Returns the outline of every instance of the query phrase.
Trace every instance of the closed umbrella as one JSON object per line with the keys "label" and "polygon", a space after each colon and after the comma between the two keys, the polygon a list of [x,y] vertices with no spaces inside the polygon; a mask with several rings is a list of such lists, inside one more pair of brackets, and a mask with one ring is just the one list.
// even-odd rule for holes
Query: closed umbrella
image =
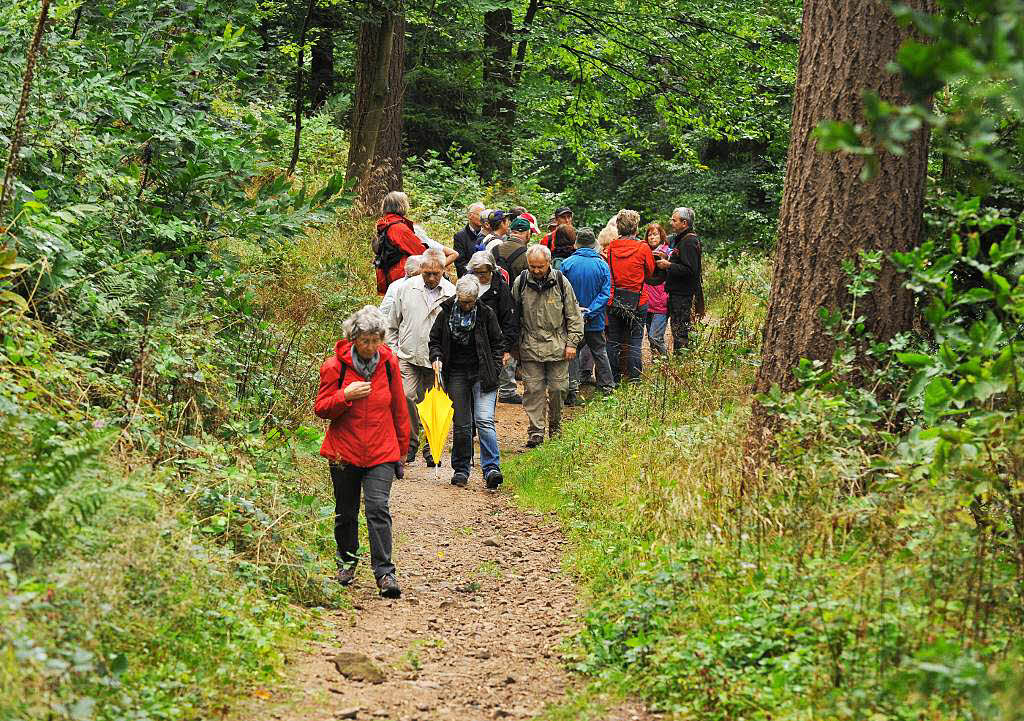
{"label": "closed umbrella", "polygon": [[454,410],[452,402],[440,386],[439,379],[436,375],[435,385],[425,393],[424,400],[417,405],[421,422],[424,428],[428,444],[433,458],[437,460],[439,466],[444,445],[452,425]]}

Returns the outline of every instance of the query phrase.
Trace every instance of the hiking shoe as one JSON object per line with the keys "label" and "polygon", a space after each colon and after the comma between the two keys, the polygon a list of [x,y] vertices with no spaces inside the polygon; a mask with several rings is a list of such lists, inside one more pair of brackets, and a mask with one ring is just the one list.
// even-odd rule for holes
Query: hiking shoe
{"label": "hiking shoe", "polygon": [[341,586],[346,587],[352,584],[355,579],[355,566],[345,567],[339,569],[337,573],[337,580]]}
{"label": "hiking shoe", "polygon": [[523,400],[522,396],[519,394],[515,394],[513,395],[499,398],[500,402],[510,404],[522,404]]}
{"label": "hiking shoe", "polygon": [[536,435],[531,435],[525,445],[528,448],[534,448],[541,445],[543,443],[544,439],[543,435],[538,434]]}
{"label": "hiking shoe", "polygon": [[414,448],[410,448],[405,460],[405,464],[411,464],[415,462],[416,458],[417,450]]}
{"label": "hiking shoe", "polygon": [[492,490],[497,489],[503,481],[503,476],[500,470],[495,469],[488,472],[485,477],[486,488]]}
{"label": "hiking shoe", "polygon": [[393,599],[401,596],[401,590],[393,574],[387,574],[377,579],[377,584],[379,589],[379,593],[381,597]]}
{"label": "hiking shoe", "polygon": [[467,487],[469,479],[467,475],[462,473],[455,473],[451,480],[451,485],[463,488]]}
{"label": "hiking shoe", "polygon": [[433,458],[431,452],[430,454],[429,448],[425,448],[423,452],[423,457],[427,467],[432,469],[438,465]]}
{"label": "hiking shoe", "polygon": [[564,406],[582,406],[583,402],[578,393],[574,391],[568,393],[564,401]]}

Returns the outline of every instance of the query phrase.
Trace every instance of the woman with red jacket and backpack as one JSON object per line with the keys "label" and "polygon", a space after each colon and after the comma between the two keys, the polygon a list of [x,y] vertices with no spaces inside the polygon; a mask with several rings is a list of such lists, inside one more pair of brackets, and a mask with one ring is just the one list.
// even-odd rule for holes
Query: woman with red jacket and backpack
{"label": "woman with red jacket and backpack", "polygon": [[345,587],[354,581],[358,549],[358,518],[360,495],[363,495],[373,571],[381,596],[392,599],[401,596],[392,559],[392,521],[389,508],[390,489],[394,479],[402,475],[401,462],[408,451],[410,431],[408,411],[397,358],[384,343],[386,323],[377,307],[367,305],[350,316],[343,324],[345,339],[337,342],[334,355],[324,362],[320,370],[321,381],[314,407],[316,416],[330,421],[320,453],[328,459],[336,503],[334,531],[337,549],[338,581]]}
{"label": "woman with red jacket and backpack", "polygon": [[409,256],[422,254],[428,247],[416,234],[413,223],[406,217],[409,212],[409,198],[404,192],[392,191],[386,195],[382,203],[382,216],[376,223],[377,236],[373,246],[375,254],[374,265],[376,273],[377,291],[380,296],[385,295],[389,284],[405,275],[404,265]]}
{"label": "woman with red jacket and backpack", "polygon": [[648,244],[637,239],[637,233],[640,217],[636,210],[622,209],[615,218],[618,237],[608,247],[608,261],[611,272],[612,286],[612,300],[609,308],[607,349],[614,380],[617,385],[621,379],[620,352],[624,345],[628,354],[627,366],[630,380],[638,380],[642,371],[642,346],[644,331],[644,322],[648,308],[648,296],[645,285],[650,280],[654,280],[656,268],[654,256]]}

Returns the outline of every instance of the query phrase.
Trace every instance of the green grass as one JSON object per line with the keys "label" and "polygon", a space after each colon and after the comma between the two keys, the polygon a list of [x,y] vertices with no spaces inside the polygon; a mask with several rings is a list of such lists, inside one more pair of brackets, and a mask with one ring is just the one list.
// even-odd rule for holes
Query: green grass
{"label": "green grass", "polygon": [[708,285],[721,289],[713,304],[714,323],[699,345],[681,361],[652,367],[643,383],[619,389],[613,397],[587,406],[553,441],[506,464],[508,487],[522,506],[558,514],[570,544],[565,563],[583,582],[588,609],[583,627],[571,645],[572,667],[592,681],[588,691],[549,711],[548,718],[600,717],[600,697],[634,695],[679,719],[1018,719],[1012,696],[1021,678],[1020,618],[1013,618],[1013,598],[1003,598],[1000,575],[990,577],[993,604],[981,604],[987,615],[970,614],[963,600],[978,592],[973,524],[969,513],[948,511],[951,499],[939,488],[890,482],[866,494],[848,495],[834,481],[837,469],[864,457],[859,448],[830,448],[825,437],[822,454],[808,452],[816,437],[780,436],[788,461],[752,478],[744,475],[743,443],[747,430],[759,315],[757,278],[731,269],[712,270]]}

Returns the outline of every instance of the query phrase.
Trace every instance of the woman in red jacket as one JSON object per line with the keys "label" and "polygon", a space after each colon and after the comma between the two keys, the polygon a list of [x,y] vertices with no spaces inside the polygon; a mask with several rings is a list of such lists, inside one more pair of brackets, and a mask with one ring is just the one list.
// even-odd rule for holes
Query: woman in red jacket
{"label": "woman in red jacket", "polygon": [[401,461],[408,451],[410,429],[407,405],[397,358],[383,342],[386,330],[385,320],[377,307],[367,305],[349,317],[343,324],[345,338],[336,344],[335,354],[324,362],[320,370],[321,381],[314,407],[315,415],[330,421],[320,453],[329,460],[336,505],[334,532],[337,545],[338,581],[345,587],[354,581],[358,547],[358,511],[361,491],[364,499],[373,571],[381,596],[395,599],[401,595],[391,558],[392,536],[389,498],[392,481],[402,473]]}
{"label": "woman in red jacket", "polygon": [[656,272],[655,259],[648,244],[637,239],[637,231],[640,219],[639,212],[623,208],[616,216],[616,225],[619,237],[608,246],[608,262],[611,270],[612,286],[612,304],[609,309],[607,349],[614,379],[617,385],[621,379],[620,353],[622,346],[626,346],[628,354],[627,369],[631,380],[639,379],[642,369],[642,346],[644,331],[644,321],[648,308],[648,296],[645,284]]}
{"label": "woman in red jacket", "polygon": [[390,283],[405,276],[404,267],[407,257],[423,254],[427,246],[415,233],[414,224],[406,217],[409,212],[409,198],[404,192],[392,191],[386,195],[382,203],[382,216],[376,223],[377,237],[374,243],[376,277],[378,294],[384,296]]}

